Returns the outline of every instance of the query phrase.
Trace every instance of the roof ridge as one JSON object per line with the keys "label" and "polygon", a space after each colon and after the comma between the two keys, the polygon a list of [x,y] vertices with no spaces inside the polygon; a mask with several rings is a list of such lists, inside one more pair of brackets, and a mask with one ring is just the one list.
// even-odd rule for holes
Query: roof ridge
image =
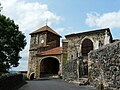
{"label": "roof ridge", "polygon": [[104,28],[102,29],[95,29],[88,31],[78,33],[74,33],[66,35],[65,37],[74,35],[83,34],[92,33],[97,32],[101,32],[107,30],[109,33],[110,31],[110,29],[108,28]]}
{"label": "roof ridge", "polygon": [[62,37],[60,35],[47,25],[44,26],[36,30],[31,33],[30,34],[30,35],[40,33],[38,32],[48,31],[54,34],[57,34],[55,35]]}

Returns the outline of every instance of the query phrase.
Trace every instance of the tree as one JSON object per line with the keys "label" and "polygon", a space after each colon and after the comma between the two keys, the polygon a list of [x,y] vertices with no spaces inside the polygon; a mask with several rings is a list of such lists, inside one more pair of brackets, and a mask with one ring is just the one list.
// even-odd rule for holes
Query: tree
{"label": "tree", "polygon": [[20,58],[19,52],[23,50],[26,44],[26,42],[25,35],[20,31],[19,30],[18,24],[17,26],[12,19],[11,21],[10,18],[8,18],[5,16],[1,14],[0,15],[0,72],[4,72],[8,71],[11,67],[16,67],[20,64],[18,62],[21,57]]}

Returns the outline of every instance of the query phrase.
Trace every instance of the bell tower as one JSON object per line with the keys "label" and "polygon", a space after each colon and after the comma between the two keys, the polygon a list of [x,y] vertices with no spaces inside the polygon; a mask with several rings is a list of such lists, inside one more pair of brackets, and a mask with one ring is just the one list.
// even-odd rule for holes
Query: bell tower
{"label": "bell tower", "polygon": [[60,46],[60,40],[61,36],[58,34],[48,26],[46,26],[48,25],[44,26],[41,28],[31,33],[30,32],[31,37],[30,46],[30,50],[34,49],[38,49],[36,50],[40,52],[42,51],[45,51],[50,49],[55,48]]}
{"label": "bell tower", "polygon": [[[28,77],[29,77],[29,74],[31,76],[30,73],[34,73],[35,75],[34,77],[39,77],[39,75],[36,74],[41,74],[39,73],[40,70],[39,69],[40,66],[39,66],[40,60],[42,57],[45,57],[46,54],[45,55],[43,55],[44,52],[47,52],[50,51],[49,53],[47,53],[47,56],[50,56],[52,54],[53,55],[53,54],[56,55],[56,54],[58,55],[58,53],[59,53],[59,55],[61,55],[61,52],[60,51],[62,50],[60,50],[60,38],[62,37],[47,25],[44,26],[35,31],[34,31],[32,33],[30,33],[30,36],[31,36],[31,40],[30,40],[30,49],[29,49],[29,61],[28,61]],[[51,52],[50,50],[52,50]],[[54,51],[54,50],[56,50]],[[52,53],[50,54],[50,53]],[[55,53],[54,52],[55,52]],[[60,53],[59,53],[60,52]],[[38,63],[39,62],[39,63]],[[54,65],[54,64],[53,65]],[[43,67],[43,66],[42,66]]]}

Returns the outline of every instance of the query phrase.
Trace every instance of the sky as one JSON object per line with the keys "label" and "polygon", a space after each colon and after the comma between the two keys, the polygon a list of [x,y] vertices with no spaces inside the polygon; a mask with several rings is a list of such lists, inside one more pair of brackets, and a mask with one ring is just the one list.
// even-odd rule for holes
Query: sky
{"label": "sky", "polygon": [[20,64],[17,68],[13,68],[10,70],[17,70],[22,71],[27,70],[28,66],[28,62],[30,37],[29,33],[30,33],[45,25],[46,25],[46,19],[47,21],[47,25],[48,25],[54,30],[59,33],[62,37],[63,40],[64,38],[64,36],[73,33],[78,33],[93,30],[106,28],[110,28],[112,34],[114,39],[120,39],[120,0],[0,0],[0,4],[1,3],[3,8],[1,13],[6,16],[11,18],[11,19],[15,21],[15,23],[19,25],[19,30],[23,32],[26,36],[27,44],[25,48],[20,54],[22,58],[19,62]]}

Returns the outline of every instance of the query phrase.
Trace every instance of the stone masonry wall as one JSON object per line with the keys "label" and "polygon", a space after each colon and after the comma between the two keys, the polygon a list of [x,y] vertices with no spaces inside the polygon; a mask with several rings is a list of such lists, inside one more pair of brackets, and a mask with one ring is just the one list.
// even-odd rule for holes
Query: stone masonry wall
{"label": "stone masonry wall", "polygon": [[66,81],[71,82],[69,81],[74,81],[78,79],[77,68],[77,59],[76,59],[74,60],[73,60],[64,65],[63,66],[63,73],[62,71],[63,75],[63,79]]}
{"label": "stone masonry wall", "polygon": [[101,48],[102,49],[95,50],[89,53],[89,59],[91,63],[90,74],[91,72],[91,77],[90,84],[97,88],[99,88],[100,85],[103,85],[105,90],[120,90],[120,41],[116,42],[115,42],[111,44],[107,45],[106,46]]}
{"label": "stone masonry wall", "polygon": [[21,74],[7,74],[0,76],[0,90],[17,90],[17,87],[18,89],[21,85],[25,84],[25,81],[23,79],[23,75]]}
{"label": "stone masonry wall", "polygon": [[63,52],[62,63],[63,65],[67,63],[67,54],[68,42],[66,40],[62,40],[62,54]]}

